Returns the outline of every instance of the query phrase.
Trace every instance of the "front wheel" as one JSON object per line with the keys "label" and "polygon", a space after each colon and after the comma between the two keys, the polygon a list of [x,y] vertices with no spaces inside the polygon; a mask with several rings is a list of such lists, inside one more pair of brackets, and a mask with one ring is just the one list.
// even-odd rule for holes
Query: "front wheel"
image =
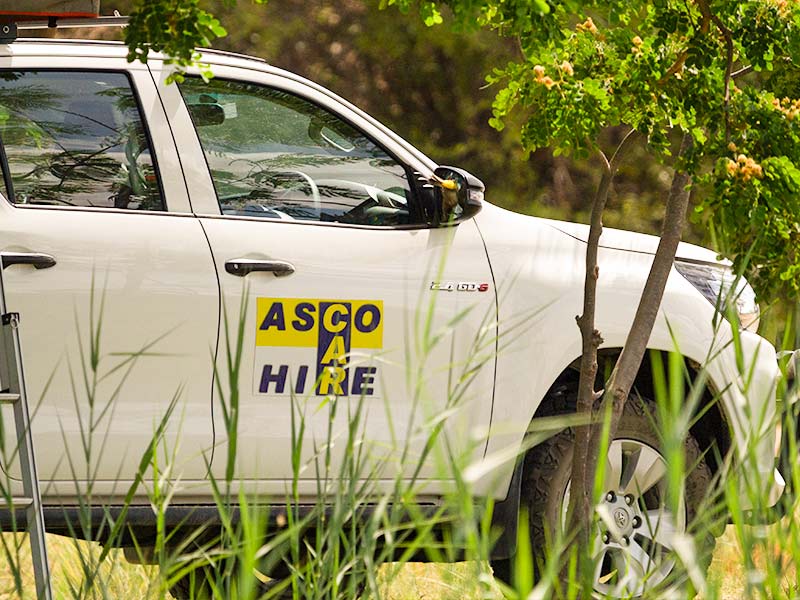
{"label": "front wheel", "polygon": [[[600,518],[591,535],[592,553],[594,558],[593,589],[603,597],[638,597],[648,590],[676,580],[680,567],[673,550],[675,542],[686,533],[711,486],[711,473],[696,440],[689,434],[684,442],[684,463],[689,471],[684,478],[684,492],[676,511],[667,507],[667,465],[658,433],[654,428],[656,421],[653,403],[632,396],[627,402],[614,440],[610,443],[605,463],[604,488],[597,510]],[[525,458],[521,507],[529,516],[531,545],[535,561],[531,568],[538,574],[540,565],[545,561],[545,544],[564,528],[569,496],[574,433],[568,428],[532,449]],[[701,567],[707,568],[715,542],[712,533],[703,532],[695,537],[697,560]],[[493,564],[497,577],[512,586],[514,558]]]}

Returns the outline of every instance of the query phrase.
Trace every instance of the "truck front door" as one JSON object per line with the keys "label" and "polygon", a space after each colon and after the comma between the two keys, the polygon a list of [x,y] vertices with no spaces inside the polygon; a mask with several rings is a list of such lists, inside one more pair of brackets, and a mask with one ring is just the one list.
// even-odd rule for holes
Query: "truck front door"
{"label": "truck front door", "polygon": [[[178,87],[195,128],[170,107],[181,100],[170,86],[161,87],[177,138],[188,141],[181,148],[183,163],[207,163],[208,170],[191,195],[194,207],[205,206],[200,216],[215,257],[231,344],[220,346],[217,364],[222,376],[235,375],[238,397],[223,385],[216,400],[221,408],[235,396],[238,404],[236,481],[259,481],[258,490],[284,494],[293,473],[293,450],[299,450],[300,493],[315,494],[329,449],[331,476],[337,477],[345,456],[348,425],[361,407],[360,437],[368,439],[370,457],[391,457],[380,476],[391,480],[400,468],[409,479],[416,472],[434,422],[445,413],[450,415],[444,433],[453,452],[467,459],[482,455],[486,440],[471,437],[475,426],[489,422],[492,397],[495,298],[486,253],[474,221],[447,228],[429,228],[420,218],[408,168],[383,144],[336,111],[324,106],[302,86],[279,77],[215,65],[213,81],[190,77]],[[430,454],[417,476],[427,479],[450,479]],[[216,412],[218,432],[225,430],[224,414],[234,414],[229,406]],[[241,343],[239,369],[229,370],[230,362]],[[214,472],[223,475],[226,463],[215,457]],[[195,132],[199,142],[194,156],[188,142]],[[306,427],[299,437],[301,417]]]}

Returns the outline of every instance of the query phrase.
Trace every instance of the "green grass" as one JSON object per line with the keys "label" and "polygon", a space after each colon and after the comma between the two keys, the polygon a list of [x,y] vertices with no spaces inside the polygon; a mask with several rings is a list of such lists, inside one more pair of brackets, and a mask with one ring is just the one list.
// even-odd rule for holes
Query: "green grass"
{"label": "green grass", "polygon": [[[129,565],[118,550],[105,551],[100,545],[49,536],[54,598],[76,600],[116,598],[159,599],[168,597],[167,585],[192,572],[213,587],[215,600],[256,600],[252,571],[275,557],[294,568],[288,580],[298,600],[349,600],[365,587],[376,600],[503,598],[499,587],[491,582],[487,562],[492,541],[489,514],[472,494],[470,452],[459,453],[444,423],[457,410],[477,370],[494,356],[495,339],[488,335],[475,339],[467,364],[451,365],[451,385],[444,405],[429,404],[424,366],[437,343],[445,343],[455,322],[436,326],[430,306],[417,314],[415,356],[408,356],[408,380],[417,417],[413,424],[419,452],[400,444],[388,458],[371,457],[366,428],[364,399],[330,400],[316,409],[328,415],[328,438],[314,443],[311,462],[302,462],[307,405],[301,399],[292,398],[293,420],[292,456],[294,476],[285,498],[288,520],[272,539],[262,536],[266,515],[248,498],[234,495],[236,443],[228,445],[226,479],[211,481],[223,527],[216,538],[197,544],[181,544],[164,525],[164,514],[177,484],[162,475],[170,473],[169,455],[161,436],[180,390],[139,462],[138,481],[150,480],[146,490],[158,526],[155,539],[147,540],[158,566]],[[694,589],[706,589],[707,600],[743,598],[796,598],[800,583],[795,565],[800,559],[800,520],[790,517],[771,527],[745,526],[740,504],[745,498],[756,511],[766,506],[765,485],[747,465],[754,455],[754,446],[743,448],[741,466],[722,465],[720,473],[724,493],[708,495],[690,532],[722,531],[722,514],[732,514],[734,522],[718,541],[709,576],[697,572],[698,550],[685,538],[676,536],[672,542],[683,544],[679,558],[693,578],[689,583],[680,567],[661,589],[647,590],[646,599],[694,598]],[[673,357],[665,364],[653,362],[655,401],[671,493],[677,503],[687,472],[682,446],[700,395],[685,389],[682,359]],[[78,465],[92,465],[101,448],[107,422],[92,416],[115,399],[99,397],[96,382],[103,377],[102,320],[91,308],[89,343],[84,347],[80,370],[85,389],[74,388],[76,408],[84,424],[85,448]],[[219,386],[226,433],[235,442],[237,435],[241,351],[247,304],[241,304],[235,319],[225,312],[223,369],[231,386]],[[0,598],[35,598],[26,538],[6,533],[0,537]],[[574,599],[593,573],[558,577],[564,563],[563,539],[555,536],[540,581],[533,583],[529,570],[513,590],[505,590],[512,600],[525,598],[532,585],[562,587],[561,593],[537,588],[538,597]],[[436,465],[438,479],[453,481],[441,502],[441,512],[433,516],[416,511],[415,500],[422,487],[419,475],[421,465]],[[312,469],[317,479],[316,509],[297,522],[291,507],[309,501],[297,494],[300,470]],[[529,434],[528,445],[539,443],[557,429],[575,425],[573,418],[560,415],[536,424]],[[409,562],[422,548],[442,553],[436,564]],[[433,530],[447,520],[446,543],[436,548]],[[740,385],[746,394],[748,383],[746,360],[740,354]],[[526,566],[533,561],[521,536],[518,561]],[[125,362],[121,385],[135,368],[137,353]],[[87,529],[91,494],[80,508]],[[445,556],[467,556],[471,561],[448,564]],[[377,487],[379,479],[394,482],[388,492]],[[232,520],[232,508],[241,505],[241,521]],[[344,452],[340,462],[333,459],[333,444]],[[338,410],[346,425],[334,432]],[[756,431],[760,415],[751,415],[749,426]],[[796,489],[800,489],[800,466],[793,475]],[[21,593],[16,587],[15,571],[22,575]],[[8,496],[9,482],[0,482],[0,490]],[[136,485],[128,489],[127,502],[135,496]],[[402,506],[408,514],[392,511],[391,506]],[[80,468],[74,470],[76,480],[82,479]],[[390,564],[402,552],[404,560]],[[788,513],[797,516],[796,505]],[[114,528],[112,539],[122,532]]]}

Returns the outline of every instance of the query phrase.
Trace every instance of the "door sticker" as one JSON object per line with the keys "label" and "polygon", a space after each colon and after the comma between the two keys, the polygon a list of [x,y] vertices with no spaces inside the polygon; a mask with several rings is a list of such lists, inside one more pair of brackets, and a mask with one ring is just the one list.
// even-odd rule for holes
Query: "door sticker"
{"label": "door sticker", "polygon": [[254,393],[262,395],[289,395],[293,392],[297,395],[376,396],[377,367],[359,359],[357,366],[351,365],[353,355],[364,356],[366,351],[383,349],[383,302],[379,300],[331,300],[300,298],[257,298],[255,350]]}

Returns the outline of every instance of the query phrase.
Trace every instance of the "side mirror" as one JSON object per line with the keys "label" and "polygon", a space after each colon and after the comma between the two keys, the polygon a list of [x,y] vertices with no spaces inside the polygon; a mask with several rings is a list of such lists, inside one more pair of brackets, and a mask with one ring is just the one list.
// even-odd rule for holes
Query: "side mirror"
{"label": "side mirror", "polygon": [[439,226],[461,222],[472,217],[480,211],[485,189],[483,182],[463,169],[447,166],[441,166],[436,169],[432,177],[428,179],[420,175],[418,179],[418,186],[419,194],[423,204],[423,212],[426,219],[434,226]]}

